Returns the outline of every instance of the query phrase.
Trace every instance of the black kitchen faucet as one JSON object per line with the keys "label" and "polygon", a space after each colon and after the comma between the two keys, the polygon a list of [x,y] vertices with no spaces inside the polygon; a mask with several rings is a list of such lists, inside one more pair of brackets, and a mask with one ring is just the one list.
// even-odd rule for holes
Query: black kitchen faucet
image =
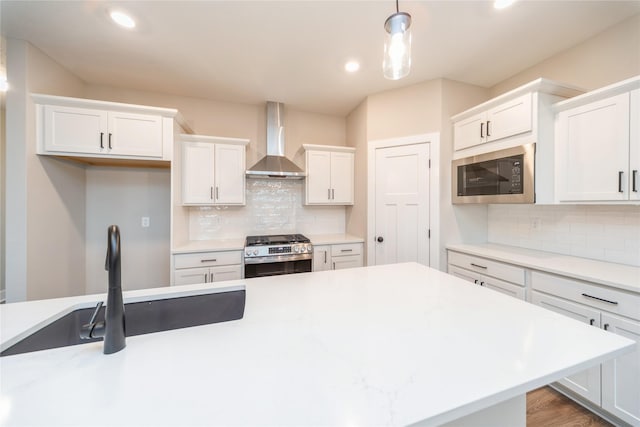
{"label": "black kitchen faucet", "polygon": [[105,320],[100,322],[96,322],[97,316],[102,306],[102,302],[98,303],[89,323],[82,326],[80,333],[80,337],[84,339],[104,337],[104,354],[110,354],[115,353],[121,350],[126,346],[125,325],[125,315],[121,283],[121,265],[120,242],[120,234],[118,226],[112,224],[108,229],[107,251],[105,263],[105,268],[108,272],[108,293]]}

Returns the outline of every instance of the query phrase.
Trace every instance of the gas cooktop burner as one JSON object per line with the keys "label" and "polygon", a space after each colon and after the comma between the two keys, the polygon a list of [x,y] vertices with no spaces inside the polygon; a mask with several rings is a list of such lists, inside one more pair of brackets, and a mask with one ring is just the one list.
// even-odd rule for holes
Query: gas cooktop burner
{"label": "gas cooktop burner", "polygon": [[247,236],[245,246],[253,246],[276,245],[280,245],[296,243],[310,243],[310,239],[301,234],[292,234],[288,235],[273,235],[251,236]]}

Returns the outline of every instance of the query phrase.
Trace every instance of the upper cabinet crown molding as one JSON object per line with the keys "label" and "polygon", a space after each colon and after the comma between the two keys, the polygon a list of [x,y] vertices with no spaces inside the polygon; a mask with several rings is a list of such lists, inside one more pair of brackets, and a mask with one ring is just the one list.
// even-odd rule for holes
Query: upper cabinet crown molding
{"label": "upper cabinet crown molding", "polygon": [[356,149],[354,147],[340,146],[326,145],[306,144],[302,144],[302,150],[306,151],[310,150],[319,151],[344,152],[350,152],[354,153]]}
{"label": "upper cabinet crown molding", "polygon": [[562,83],[544,78],[540,78],[523,85],[464,111],[451,117],[451,120],[455,122],[500,105],[528,93],[537,92],[545,93],[563,98],[569,98],[577,96],[584,93],[584,90],[575,86]]}
{"label": "upper cabinet crown molding", "polygon": [[640,88],[640,75],[628,79],[591,91],[557,103],[553,105],[553,109],[556,113],[597,101],[635,90]]}
{"label": "upper cabinet crown molding", "polygon": [[177,117],[179,113],[177,109],[140,105],[97,100],[81,98],[77,98],[33,93],[31,96],[36,104],[42,104],[62,106],[106,110],[144,114],[153,114],[172,118]]}
{"label": "upper cabinet crown molding", "polygon": [[180,134],[180,140],[186,142],[197,142],[216,143],[221,144],[240,145],[245,146],[250,143],[250,139],[238,138],[226,137],[210,136],[190,134]]}

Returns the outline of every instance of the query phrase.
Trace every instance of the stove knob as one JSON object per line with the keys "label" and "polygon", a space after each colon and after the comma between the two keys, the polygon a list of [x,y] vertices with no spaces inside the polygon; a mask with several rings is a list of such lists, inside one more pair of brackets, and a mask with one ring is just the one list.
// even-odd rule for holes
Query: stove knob
{"label": "stove knob", "polygon": [[307,252],[312,252],[312,246],[311,244],[307,244],[306,247]]}
{"label": "stove knob", "polygon": [[256,249],[254,250],[253,251],[253,255],[256,256],[258,255],[258,250]]}
{"label": "stove knob", "polygon": [[296,244],[293,248],[293,251],[296,253],[300,252],[300,247],[297,245]]}
{"label": "stove knob", "polygon": [[250,250],[246,250],[245,255],[247,256],[251,256],[251,252]]}

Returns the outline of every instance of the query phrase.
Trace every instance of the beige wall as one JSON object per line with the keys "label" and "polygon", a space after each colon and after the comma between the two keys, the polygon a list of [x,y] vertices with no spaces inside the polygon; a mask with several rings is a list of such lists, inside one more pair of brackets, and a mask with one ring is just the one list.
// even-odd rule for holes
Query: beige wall
{"label": "beige wall", "polygon": [[[5,92],[0,92],[0,302],[4,301],[5,297],[5,258],[4,254],[6,253],[5,244],[5,187],[4,185],[5,179],[5,110],[6,96]],[[6,78],[6,42],[4,37],[0,37],[0,78]]]}
{"label": "beige wall", "polygon": [[441,125],[440,120],[441,88],[440,80],[432,80],[407,87],[370,95],[367,100],[367,137],[369,141],[382,139],[421,134],[438,131]]}
{"label": "beige wall", "polygon": [[83,95],[84,83],[41,52],[24,41],[9,39],[7,54],[8,78],[12,87],[7,96],[7,129],[6,152],[7,165],[6,196],[6,244],[8,249],[6,261],[7,301],[47,298],[84,293],[84,268],[78,268],[78,260],[84,259],[84,168],[68,162],[39,157],[35,153],[35,107],[29,93],[44,93],[74,96]]}
{"label": "beige wall", "polygon": [[596,89],[640,74],[640,13],[571,48],[553,56],[542,62],[531,67],[492,87],[490,91],[492,97],[500,94],[540,77],[544,77],[562,82],[569,83],[588,90]]}
{"label": "beige wall", "polygon": [[[347,145],[355,148],[354,201],[354,205],[346,208],[346,232],[356,236],[367,237],[367,192],[368,188],[367,183],[367,127],[368,101],[365,99],[360,105],[349,114],[346,120],[346,135]],[[366,251],[365,253],[365,264],[366,262]]]}

